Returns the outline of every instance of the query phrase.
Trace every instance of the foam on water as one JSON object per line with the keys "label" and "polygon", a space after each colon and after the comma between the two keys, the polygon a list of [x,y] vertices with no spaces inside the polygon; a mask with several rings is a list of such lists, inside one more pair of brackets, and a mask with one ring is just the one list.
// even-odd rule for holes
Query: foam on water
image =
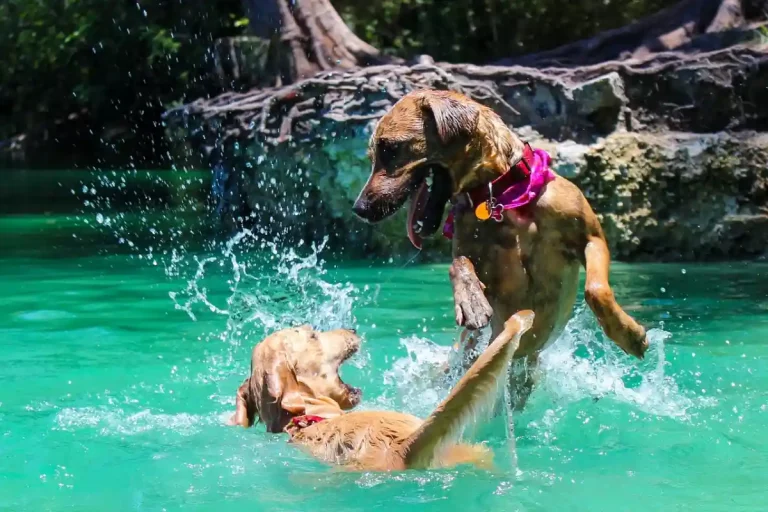
{"label": "foam on water", "polygon": [[[686,421],[697,408],[713,405],[712,399],[688,396],[679,389],[673,376],[668,374],[668,365],[665,354],[665,343],[672,335],[662,329],[651,329],[648,333],[650,347],[643,361],[639,361],[626,355],[604,336],[591,312],[582,305],[576,309],[575,314],[556,341],[541,354],[534,397],[551,401],[560,406],[586,399],[606,399],[626,404],[643,413]],[[427,415],[447,392],[458,376],[446,377],[444,370],[457,355],[451,347],[442,346],[422,337],[411,336],[399,340],[407,355],[395,360],[391,368],[383,374],[384,383],[392,392],[385,394],[380,400],[383,404],[404,406],[413,414]]]}

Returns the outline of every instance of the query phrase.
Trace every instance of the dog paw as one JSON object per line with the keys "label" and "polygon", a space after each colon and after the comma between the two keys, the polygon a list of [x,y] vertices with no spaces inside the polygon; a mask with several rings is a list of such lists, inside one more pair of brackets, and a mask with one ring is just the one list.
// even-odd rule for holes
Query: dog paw
{"label": "dog paw", "polygon": [[471,330],[476,330],[486,326],[489,322],[493,311],[484,293],[485,286],[478,278],[475,272],[474,267],[469,259],[465,257],[459,257],[452,263],[449,273],[453,287],[456,321],[459,326],[464,326]]}
{"label": "dog paw", "polygon": [[456,294],[455,299],[455,307],[456,321],[457,325],[466,327],[471,330],[476,330],[485,327],[489,322],[492,315],[493,311],[479,284],[476,286],[464,291],[464,293]]}
{"label": "dog paw", "polygon": [[628,354],[638,358],[639,359],[643,359],[649,345],[645,329],[640,324],[636,324],[625,331],[617,340],[617,345]]}

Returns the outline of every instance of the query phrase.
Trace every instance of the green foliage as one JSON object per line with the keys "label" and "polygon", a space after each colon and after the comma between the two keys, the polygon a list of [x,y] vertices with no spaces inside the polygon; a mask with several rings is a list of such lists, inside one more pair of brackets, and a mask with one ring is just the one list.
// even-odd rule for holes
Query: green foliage
{"label": "green foliage", "polygon": [[242,33],[243,27],[240,0],[215,1],[194,0],[4,0],[0,4],[0,139],[47,124],[84,110],[88,118],[103,122],[100,128],[109,129],[111,125],[125,125],[135,138],[157,127],[164,103],[205,92],[205,77],[210,75],[211,43],[216,36]]}
{"label": "green foliage", "polygon": [[[217,91],[213,82],[212,45],[214,38],[247,33],[249,26],[241,0],[0,0],[0,141],[19,133],[39,132],[74,114],[89,120],[83,131],[73,133],[71,145],[79,145],[90,132],[97,145],[113,144],[115,153],[130,151],[148,156],[144,164],[157,162],[156,156],[164,154],[160,115],[169,106]],[[551,48],[625,23],[670,4],[672,0],[369,0],[331,0],[356,34],[385,52],[406,57],[425,52],[440,60],[481,63],[509,56]]]}
{"label": "green foliage", "polygon": [[366,41],[386,52],[403,56],[418,54],[428,54],[442,61],[483,63],[507,57],[549,49],[596,34],[601,31],[622,26],[674,3],[675,0],[381,0],[372,1],[348,0],[333,0],[334,4],[353,30]]}

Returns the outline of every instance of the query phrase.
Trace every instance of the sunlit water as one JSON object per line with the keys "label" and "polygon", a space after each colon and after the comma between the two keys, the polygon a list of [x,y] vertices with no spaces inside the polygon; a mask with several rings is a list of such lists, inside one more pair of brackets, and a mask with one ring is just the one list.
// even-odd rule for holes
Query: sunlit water
{"label": "sunlit water", "polygon": [[[489,440],[501,463],[492,473],[466,468],[391,474],[335,472],[286,444],[285,436],[224,426],[233,409],[234,391],[248,372],[251,347],[273,329],[306,321],[319,328],[356,327],[364,340],[362,351],[342,369],[345,380],[364,389],[363,409],[397,409],[424,417],[448,391],[440,369],[451,356],[456,335],[446,266],[377,262],[334,263],[325,259],[322,241],[297,247],[278,247],[246,232],[217,248],[201,252],[152,249],[118,254],[81,247],[65,256],[58,248],[32,243],[36,250],[6,250],[15,244],[6,238],[0,266],[0,510],[103,511],[224,510],[300,511],[304,510],[505,511],[765,510],[768,499],[768,303],[767,264],[675,265],[614,265],[611,276],[620,303],[649,328],[652,345],[645,360],[639,364],[608,343],[580,301],[563,336],[544,353],[541,379],[526,409],[514,417],[518,470],[505,463],[511,443],[496,435]],[[6,217],[3,232],[18,234],[48,222]]]}

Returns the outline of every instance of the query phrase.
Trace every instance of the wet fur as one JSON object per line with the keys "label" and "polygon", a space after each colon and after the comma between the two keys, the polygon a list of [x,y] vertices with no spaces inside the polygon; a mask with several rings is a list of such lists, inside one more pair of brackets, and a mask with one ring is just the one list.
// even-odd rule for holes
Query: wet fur
{"label": "wet fur", "polygon": [[505,323],[504,329],[459,381],[445,400],[423,422],[414,416],[398,412],[384,411],[351,412],[301,429],[291,430],[292,442],[303,446],[313,455],[325,461],[345,466],[350,469],[382,471],[447,467],[468,463],[487,468],[491,461],[491,452],[481,445],[467,445],[459,442],[461,434],[472,418],[493,402],[498,384],[502,379],[522,334],[532,325],[534,314],[528,310],[515,315]]}
{"label": "wet fur", "polygon": [[[492,403],[499,382],[503,380],[508,364],[520,341],[521,336],[532,326],[534,315],[529,311],[523,311],[510,318],[499,335],[459,381],[448,396],[425,421],[408,414],[390,411],[364,411],[342,413],[341,408],[329,409],[330,414],[326,415],[322,412],[292,411],[290,415],[317,414],[327,419],[303,428],[288,423],[285,429],[291,436],[291,443],[299,446],[318,459],[351,470],[384,471],[446,467],[462,464],[473,464],[479,467],[490,467],[492,456],[490,450],[481,445],[472,445],[459,442],[461,433],[473,417],[479,416],[484,406]],[[286,360],[292,359],[295,354],[283,354]],[[258,374],[269,373],[256,369]],[[258,413],[262,415],[265,409],[260,408]],[[290,349],[292,344],[283,344]]]}
{"label": "wet fur", "polygon": [[230,420],[231,424],[249,427],[258,421],[265,423],[268,432],[280,433],[294,416],[305,414],[315,414],[327,417],[340,414],[356,405],[360,399],[360,391],[343,383],[338,374],[338,370],[343,361],[359,348],[360,340],[353,331],[342,329],[325,332],[319,332],[306,325],[278,331],[267,337],[252,350],[251,374],[238,389],[236,400],[236,411]]}
{"label": "wet fur", "polygon": [[[608,281],[610,256],[600,223],[580,190],[566,179],[560,176],[547,185],[537,202],[515,211],[506,211],[502,223],[479,221],[470,210],[454,217],[453,260],[450,270],[457,324],[474,331],[490,324],[495,335],[501,332],[504,320],[517,310],[530,309],[537,313],[533,327],[523,338],[514,357],[527,357],[529,366],[534,368],[539,352],[557,336],[569,318],[576,299],[580,265],[586,266],[585,298],[607,335],[625,352],[641,358],[648,346],[644,328],[622,310],[616,302]],[[486,184],[511,169],[513,173],[523,154],[523,143],[492,110],[458,93],[447,91],[416,91],[404,96],[379,122],[371,138],[369,152],[372,162],[371,176],[355,202],[354,211],[368,222],[377,222],[403,205],[407,195],[396,192],[398,185],[418,186],[419,175],[425,166],[437,166],[450,176],[454,201],[463,193]],[[388,148],[388,158],[383,158],[382,143]]]}

